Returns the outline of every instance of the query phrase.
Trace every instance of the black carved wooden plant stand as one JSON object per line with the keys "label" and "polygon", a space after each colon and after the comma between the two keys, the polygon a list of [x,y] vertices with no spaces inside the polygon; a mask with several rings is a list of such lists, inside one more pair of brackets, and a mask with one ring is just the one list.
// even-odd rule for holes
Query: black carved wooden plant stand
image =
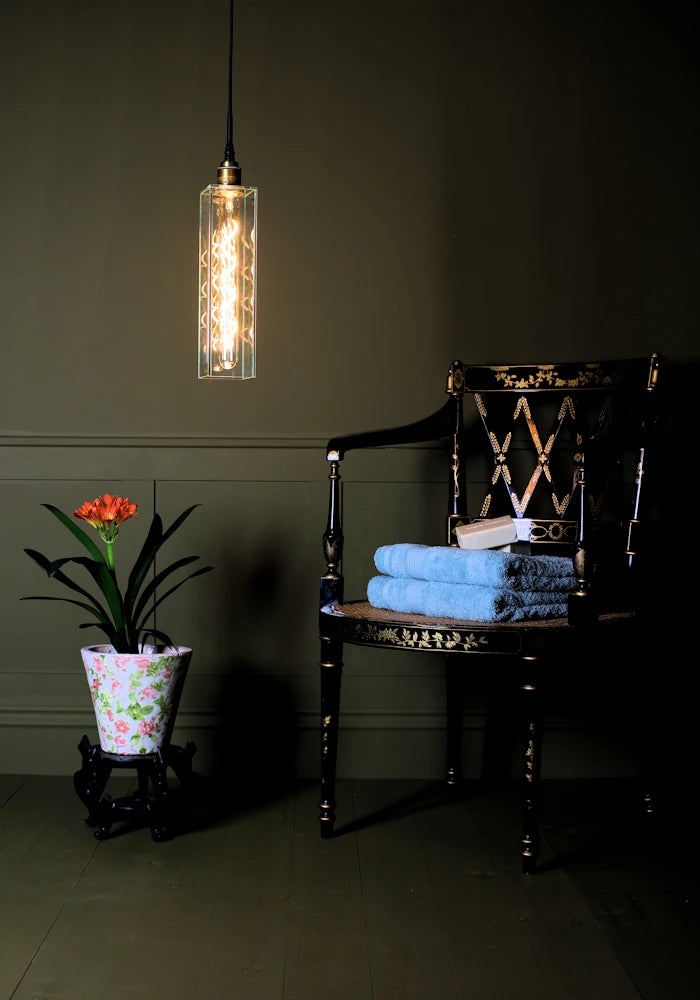
{"label": "black carved wooden plant stand", "polygon": [[[134,826],[149,826],[153,840],[158,842],[172,838],[177,821],[198,777],[192,769],[192,759],[197,747],[189,740],[184,747],[168,745],[156,753],[136,755],[120,755],[107,753],[98,745],[92,745],[84,735],[78,747],[83,759],[81,768],[74,773],[74,787],[80,799],[88,809],[87,825],[96,827],[95,837],[100,840],[109,839],[113,823],[125,822]],[[137,791],[130,795],[114,799],[103,792],[113,769],[136,768],[138,782]],[[166,772],[170,766],[180,784],[174,788],[170,786]]]}

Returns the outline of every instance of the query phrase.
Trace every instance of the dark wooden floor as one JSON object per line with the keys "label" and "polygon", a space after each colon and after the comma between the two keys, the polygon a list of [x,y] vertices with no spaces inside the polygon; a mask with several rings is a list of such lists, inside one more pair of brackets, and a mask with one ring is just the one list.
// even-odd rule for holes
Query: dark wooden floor
{"label": "dark wooden floor", "polygon": [[519,875],[517,790],[509,785],[471,793],[465,801],[446,802],[439,787],[424,782],[354,781],[339,785],[339,837],[321,842],[317,827],[317,786],[306,783],[272,801],[244,804],[227,816],[195,809],[190,827],[170,842],[154,844],[147,829],[129,830],[105,842],[95,841],[69,778],[0,776],[0,998],[19,1000],[249,1000],[467,1000],[683,1000],[700,997],[700,885],[694,824],[685,822],[685,801],[670,798],[659,826],[642,834],[632,787],[616,782],[544,783],[542,870],[530,879]]}

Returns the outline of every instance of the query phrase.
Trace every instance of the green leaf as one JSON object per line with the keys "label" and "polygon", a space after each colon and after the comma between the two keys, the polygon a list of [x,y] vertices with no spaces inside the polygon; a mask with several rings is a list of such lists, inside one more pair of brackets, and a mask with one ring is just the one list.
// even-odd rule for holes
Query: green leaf
{"label": "green leaf", "polygon": [[92,594],[76,583],[59,570],[55,570],[52,575],[48,573],[53,564],[42,554],[32,549],[23,550],[53,579],[87,598],[100,612],[104,621],[109,621],[107,613],[103,607],[95,598]]}
{"label": "green leaf", "polygon": [[[91,575],[109,604],[116,633],[123,633],[125,624],[122,600],[114,577],[105,562],[100,563],[85,557],[76,557],[70,560],[84,567]],[[124,652],[127,650],[118,650]]]}
{"label": "green leaf", "polygon": [[136,629],[136,633],[139,634],[144,631],[146,621],[151,617],[157,607],[169,596],[180,588],[183,584],[189,580],[202,575],[212,570],[213,566],[207,566],[197,570],[182,580],[155,601]]}
{"label": "green leaf", "polygon": [[118,642],[113,629],[109,626],[103,625],[96,622],[94,623],[84,623],[79,625],[78,628],[82,630],[93,627],[96,627],[102,630],[108,638],[110,644],[116,649]]}
{"label": "green leaf", "polygon": [[156,590],[169,575],[186,565],[188,565],[200,558],[199,556],[192,556],[182,558],[157,574],[151,582],[145,587],[137,604],[133,612],[133,618],[136,622],[140,617],[146,605]]}
{"label": "green leaf", "polygon": [[163,632],[155,629],[149,629],[144,628],[137,630],[136,636],[139,637],[139,645],[143,645],[146,641],[146,636],[151,636],[155,645],[174,646],[170,636]]}
{"label": "green leaf", "polygon": [[85,532],[82,528],[70,519],[70,517],[51,504],[43,504],[41,505],[51,512],[58,520],[62,522],[80,543],[88,550],[95,560],[106,564],[105,556],[97,544]]}
{"label": "green leaf", "polygon": [[[93,614],[99,619],[102,624],[110,624],[107,616],[96,608],[83,602],[68,598],[45,596],[32,596],[21,597],[20,600],[36,600],[59,601],[73,604]],[[96,623],[90,623],[91,626]]]}
{"label": "green leaf", "polygon": [[185,520],[200,504],[196,504],[191,506],[181,513],[163,535],[161,541],[161,545],[176,531]]}
{"label": "green leaf", "polygon": [[132,618],[131,611],[143,581],[163,541],[162,521],[159,515],[155,514],[153,518],[146,538],[129,576],[124,602],[125,614],[128,620]]}
{"label": "green leaf", "polygon": [[46,569],[47,575],[51,578],[55,577],[63,565],[76,559],[81,557],[67,557],[51,561]]}
{"label": "green leaf", "polygon": [[[132,609],[146,575],[152,565],[157,553],[166,540],[179,528],[184,521],[199,505],[193,505],[181,513],[164,533],[161,516],[155,513],[151,523],[147,537],[130,574],[124,601],[125,614],[128,620],[138,619],[140,611],[132,613]],[[142,600],[140,607],[141,611],[146,602]]]}

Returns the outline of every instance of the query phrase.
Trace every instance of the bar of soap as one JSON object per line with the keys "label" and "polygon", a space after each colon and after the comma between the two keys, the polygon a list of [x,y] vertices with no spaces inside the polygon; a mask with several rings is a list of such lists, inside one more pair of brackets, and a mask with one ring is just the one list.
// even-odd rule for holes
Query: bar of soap
{"label": "bar of soap", "polygon": [[517,540],[518,536],[514,520],[511,516],[504,516],[474,522],[456,527],[455,531],[459,547],[465,549],[486,549],[508,544]]}

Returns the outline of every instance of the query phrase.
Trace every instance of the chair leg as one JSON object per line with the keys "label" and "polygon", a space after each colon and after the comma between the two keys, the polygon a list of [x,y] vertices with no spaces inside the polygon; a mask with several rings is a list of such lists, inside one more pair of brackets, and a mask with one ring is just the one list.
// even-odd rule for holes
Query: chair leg
{"label": "chair leg", "polygon": [[462,754],[463,711],[464,701],[464,667],[461,662],[457,662],[460,658],[449,655],[445,657],[446,663],[446,780],[449,791],[456,791],[461,784],[462,776],[461,758]]}
{"label": "chair leg", "polygon": [[321,793],[319,807],[320,832],[322,838],[330,838],[333,834],[336,807],[335,794],[340,698],[342,671],[342,657],[343,645],[340,641],[321,638],[321,710],[322,732],[321,761]]}
{"label": "chair leg", "polygon": [[655,765],[657,748],[655,742],[649,738],[649,734],[654,732],[654,718],[652,705],[645,704],[637,709],[637,730],[635,734],[637,749],[637,765],[639,777],[641,806],[642,815],[648,819],[655,817],[656,813]]}
{"label": "chair leg", "polygon": [[536,873],[539,835],[538,829],[542,727],[542,714],[538,659],[533,656],[523,656],[520,661],[521,667],[520,688],[523,712],[522,809],[522,836],[521,840],[522,872],[527,875]]}

